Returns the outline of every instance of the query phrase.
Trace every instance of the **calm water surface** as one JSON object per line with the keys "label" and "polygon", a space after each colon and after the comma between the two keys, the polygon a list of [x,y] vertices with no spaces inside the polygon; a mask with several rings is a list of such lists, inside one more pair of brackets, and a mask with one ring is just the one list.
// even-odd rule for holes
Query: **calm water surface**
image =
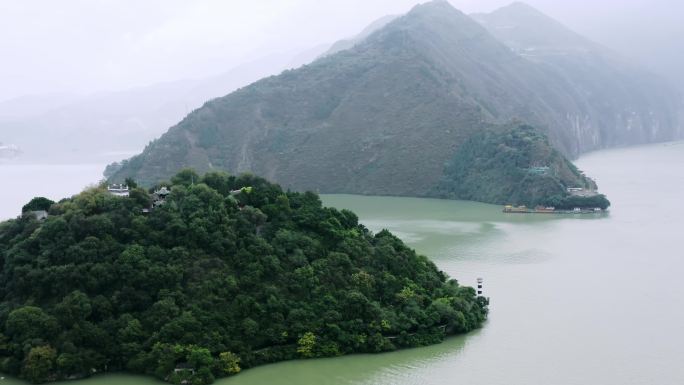
{"label": "calm water surface", "polygon": [[[463,283],[472,286],[479,275],[485,279],[485,293],[492,298],[490,321],[483,328],[466,336],[451,338],[439,345],[376,355],[359,355],[328,359],[284,362],[248,370],[235,377],[216,382],[222,385],[284,384],[310,385],[331,384],[370,385],[467,384],[471,385],[550,384],[684,384],[684,251],[682,245],[684,238],[684,143],[667,144],[599,152],[580,158],[577,165],[599,181],[600,187],[614,203],[610,214],[591,216],[553,216],[502,214],[498,206],[466,202],[420,199],[330,195],[322,197],[326,205],[354,210],[371,230],[389,229],[419,251],[431,257],[439,267]],[[78,382],[85,385],[132,384],[157,384],[150,378],[109,376]],[[13,379],[3,383],[20,383]]]}

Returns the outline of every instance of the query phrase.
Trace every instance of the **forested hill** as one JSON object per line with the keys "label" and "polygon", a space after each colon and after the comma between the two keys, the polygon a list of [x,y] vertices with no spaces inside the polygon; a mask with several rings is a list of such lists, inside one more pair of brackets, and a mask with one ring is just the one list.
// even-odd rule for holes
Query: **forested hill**
{"label": "forested hill", "polygon": [[125,371],[150,374],[174,383],[205,384],[252,366],[285,359],[331,356],[357,352],[379,352],[440,342],[447,334],[464,333],[480,326],[487,316],[487,299],[451,280],[424,256],[418,255],[386,230],[372,235],[350,211],[322,207],[317,194],[284,192],[278,186],[249,175],[235,177],[213,172],[202,177],[186,169],[170,180],[170,195],[147,214],[142,210],[151,206],[152,196],[145,190],[135,187],[128,197],[114,197],[103,188],[94,188],[54,204],[46,199],[35,199],[24,207],[24,211],[47,209],[50,217],[40,222],[30,214],[0,224],[0,371],[36,382],[75,378],[108,371]]}
{"label": "forested hill", "polygon": [[444,175],[434,192],[438,197],[472,200],[483,200],[487,202],[502,204],[522,204],[532,207],[539,205],[555,207],[559,209],[571,209],[575,207],[608,208],[611,204],[603,194],[597,194],[584,197],[574,196],[568,193],[568,186],[591,191],[597,188],[596,183],[582,173],[549,144],[548,138],[541,132],[530,126],[513,124],[492,127],[475,134],[464,143],[463,148],[446,165]]}
{"label": "forested hill", "polygon": [[[251,171],[294,190],[385,195],[433,196],[447,174],[446,165],[459,157],[462,145],[475,134],[516,119],[537,128],[562,155],[572,157],[586,150],[613,145],[672,139],[679,131],[670,91],[626,70],[617,71],[607,82],[584,67],[571,76],[547,62],[540,62],[510,48],[474,19],[453,8],[447,1],[435,1],[415,7],[407,14],[392,21],[352,47],[307,65],[257,82],[224,97],[208,102],[151,144],[141,154],[107,169],[112,182],[132,177],[146,184],[168,177],[184,166],[206,171],[217,169],[237,173]],[[600,74],[613,71],[612,63],[604,62]],[[470,198],[488,202],[485,195]]]}

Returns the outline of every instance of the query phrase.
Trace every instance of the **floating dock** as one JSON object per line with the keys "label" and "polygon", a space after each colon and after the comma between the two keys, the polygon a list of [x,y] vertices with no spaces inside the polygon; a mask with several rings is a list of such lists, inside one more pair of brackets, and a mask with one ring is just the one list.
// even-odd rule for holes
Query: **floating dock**
{"label": "floating dock", "polygon": [[553,207],[549,207],[539,206],[535,208],[529,208],[525,206],[520,206],[506,205],[503,209],[503,213],[524,214],[601,214],[605,212],[605,210],[598,208],[575,208],[571,210],[558,210]]}

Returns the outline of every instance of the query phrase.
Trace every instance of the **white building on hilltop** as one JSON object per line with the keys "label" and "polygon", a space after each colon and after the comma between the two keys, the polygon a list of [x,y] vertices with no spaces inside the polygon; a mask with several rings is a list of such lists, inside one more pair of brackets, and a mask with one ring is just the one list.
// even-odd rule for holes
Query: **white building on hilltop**
{"label": "white building on hilltop", "polygon": [[109,193],[115,196],[124,197],[128,197],[129,195],[129,188],[127,185],[119,184],[111,184],[113,185],[109,185],[107,189]]}

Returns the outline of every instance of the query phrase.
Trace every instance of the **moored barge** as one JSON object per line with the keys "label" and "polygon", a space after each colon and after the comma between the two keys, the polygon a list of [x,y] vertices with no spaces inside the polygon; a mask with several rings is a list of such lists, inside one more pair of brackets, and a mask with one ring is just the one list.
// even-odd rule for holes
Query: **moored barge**
{"label": "moored barge", "polygon": [[527,207],[523,205],[518,206],[510,205],[505,205],[503,211],[505,213],[530,214],[597,214],[605,212],[600,208],[583,208],[577,207],[570,210],[559,210],[554,207],[544,206],[538,206],[533,209]]}

